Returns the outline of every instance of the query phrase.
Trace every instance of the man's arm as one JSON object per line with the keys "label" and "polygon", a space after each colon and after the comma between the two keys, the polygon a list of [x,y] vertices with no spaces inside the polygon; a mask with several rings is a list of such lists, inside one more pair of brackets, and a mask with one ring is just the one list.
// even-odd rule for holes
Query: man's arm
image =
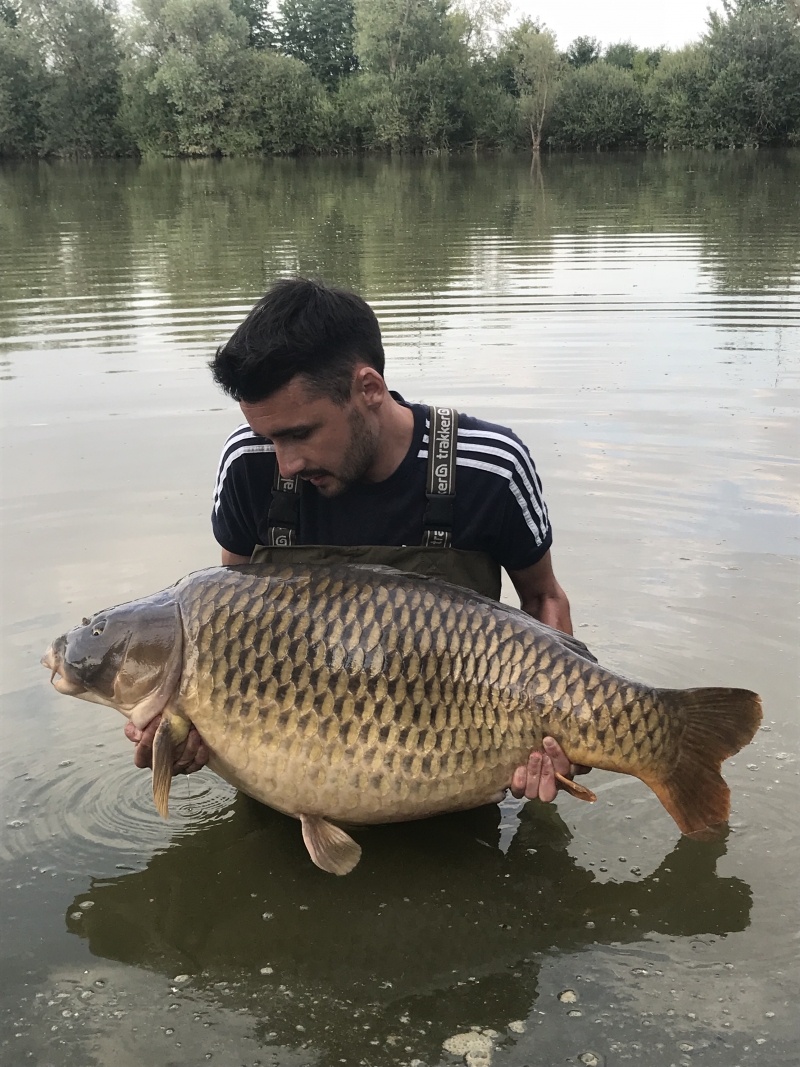
{"label": "man's arm", "polygon": [[221,551],[221,560],[223,566],[231,566],[249,563],[251,557],[238,555],[223,548]]}
{"label": "man's arm", "polygon": [[[569,634],[573,632],[568,598],[554,576],[550,550],[538,562],[527,568],[508,572],[520,598],[522,610],[545,624]],[[531,752],[527,763],[516,769],[512,780],[511,793],[518,798],[538,799],[548,802],[554,800],[559,788],[555,772],[571,778],[577,773],[587,773],[589,768],[571,764],[560,745],[552,738],[546,737],[543,742],[545,753]]]}
{"label": "man's arm", "polygon": [[525,569],[508,571],[520,599],[521,609],[540,621],[567,634],[573,634],[568,598],[554,576],[550,550],[538,562]]}

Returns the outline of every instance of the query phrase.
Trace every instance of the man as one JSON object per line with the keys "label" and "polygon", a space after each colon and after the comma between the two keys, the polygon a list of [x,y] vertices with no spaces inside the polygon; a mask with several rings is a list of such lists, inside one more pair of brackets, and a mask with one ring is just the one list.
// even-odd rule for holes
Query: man
{"label": "man", "polygon": [[[218,468],[212,523],[224,566],[277,559],[360,559],[430,573],[498,599],[501,565],[506,569],[520,597],[522,609],[552,627],[572,634],[568,599],[553,574],[550,551],[552,534],[538,476],[525,445],[508,429],[445,409],[412,404],[386,388],[380,327],[372,309],[359,296],[305,279],[281,280],[267,292],[210,364],[216,382],[239,403],[246,422],[227,439]],[[552,802],[557,791],[556,771],[567,778],[576,772],[557,743],[547,737],[544,754],[536,752],[513,774],[512,794]],[[174,773],[191,773],[206,763],[209,755],[194,729],[175,762]],[[129,722],[125,735],[137,743],[135,764],[149,767],[157,719],[142,732]]]}

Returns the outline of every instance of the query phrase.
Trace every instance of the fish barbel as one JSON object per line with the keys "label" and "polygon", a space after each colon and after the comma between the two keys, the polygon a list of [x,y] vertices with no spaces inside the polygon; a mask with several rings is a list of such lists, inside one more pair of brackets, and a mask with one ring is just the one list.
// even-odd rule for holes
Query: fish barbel
{"label": "fish barbel", "polygon": [[386,568],[349,565],[266,565],[211,568],[194,573],[160,593],[97,613],[55,641],[42,659],[59,691],[116,708],[141,728],[161,713],[153,749],[153,791],[157,809],[166,817],[174,751],[194,724],[210,751],[210,769],[255,799],[301,819],[304,839],[314,862],[328,872],[344,875],[359,861],[361,848],[337,823],[362,824],[409,820],[475,807],[496,800],[546,734],[556,738],[572,762],[637,776],[652,788],[684,834],[705,831],[728,819],[730,792],[720,773],[721,762],[750,742],[762,718],[759,696],[741,688],[658,689],[625,679],[601,667],[582,643],[526,615],[455,586]]}

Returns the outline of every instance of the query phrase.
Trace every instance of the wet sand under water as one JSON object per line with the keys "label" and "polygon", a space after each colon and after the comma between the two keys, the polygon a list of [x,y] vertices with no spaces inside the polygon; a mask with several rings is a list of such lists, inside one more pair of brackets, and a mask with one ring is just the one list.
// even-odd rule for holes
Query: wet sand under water
{"label": "wet sand under water", "polygon": [[[2,725],[0,1063],[281,1065],[490,1063],[497,1067],[612,1064],[787,1067],[798,1062],[800,832],[798,826],[798,370],[800,363],[800,152],[547,159],[533,175],[525,160],[227,162],[18,166],[0,170],[0,386],[4,395]],[[154,813],[148,775],[134,770],[121,716],[53,692],[37,660],[50,640],[92,610],[151,592],[219,558],[208,523],[217,454],[241,416],[212,386],[204,363],[274,276],[300,270],[359,288],[375,305],[385,333],[389,384],[410,399],[444,403],[512,426],[532,449],[555,526],[554,566],[571,599],[576,630],[608,667],[661,686],[734,685],[761,692],[766,718],[754,744],[725,765],[734,800],[729,834],[713,845],[684,841],[654,796],[637,780],[593,771],[597,805],[514,803],[421,823],[358,830],[365,857],[351,876],[335,880],[310,865],[296,823],[252,802],[206,772],[175,783],[169,824]]]}

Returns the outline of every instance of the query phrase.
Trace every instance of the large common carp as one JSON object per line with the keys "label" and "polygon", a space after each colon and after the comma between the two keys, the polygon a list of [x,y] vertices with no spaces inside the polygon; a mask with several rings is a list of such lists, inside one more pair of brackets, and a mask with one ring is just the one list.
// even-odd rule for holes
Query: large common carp
{"label": "large common carp", "polygon": [[738,688],[656,689],[623,678],[600,667],[583,644],[517,611],[448,584],[384,568],[338,565],[250,565],[197,571],[160,593],[97,613],[55,641],[43,658],[58,691],[116,708],[140,727],[162,714],[153,749],[153,791],[157,809],[166,817],[174,749],[194,724],[211,752],[210,768],[255,799],[298,818],[312,860],[324,870],[344,875],[358,863],[361,848],[336,823],[363,824],[408,820],[475,807],[496,799],[545,734],[555,737],[573,762],[634,775],[651,787],[684,833],[703,831],[728,819],[730,792],[720,774],[721,762],[751,741],[762,717],[758,695]]}

